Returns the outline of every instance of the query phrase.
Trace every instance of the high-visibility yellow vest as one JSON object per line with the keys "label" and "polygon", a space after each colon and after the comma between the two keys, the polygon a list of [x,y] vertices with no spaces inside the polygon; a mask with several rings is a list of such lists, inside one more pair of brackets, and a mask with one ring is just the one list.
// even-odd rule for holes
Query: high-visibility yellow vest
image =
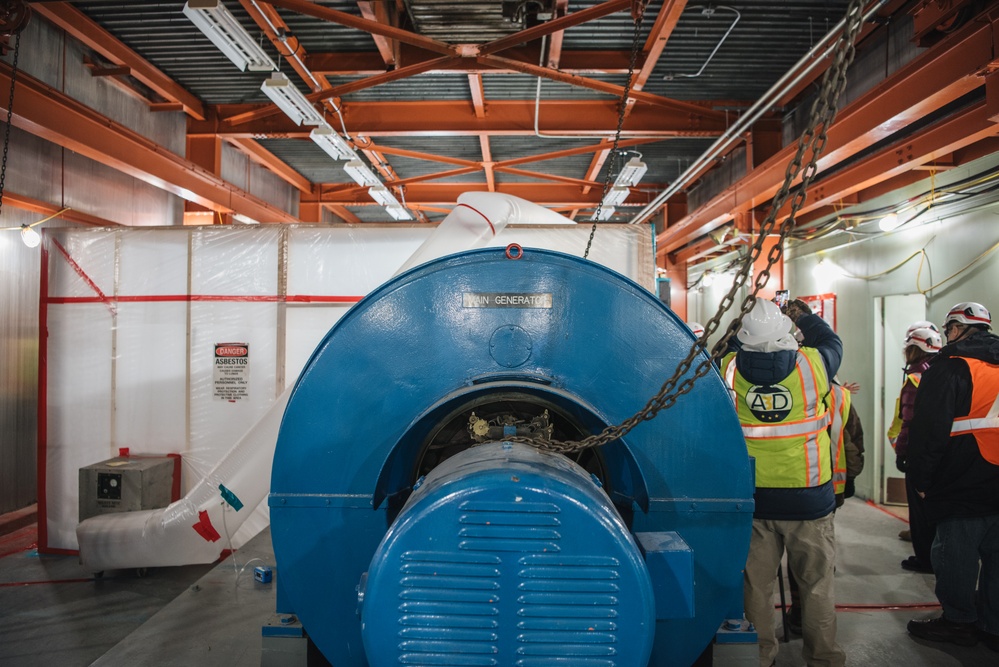
{"label": "high-visibility yellow vest", "polygon": [[847,476],[845,449],[845,427],[849,414],[851,402],[851,393],[840,385],[833,384],[829,393],[831,401],[830,410],[832,421],[830,428],[830,435],[831,445],[836,451],[833,468],[833,475],[834,493],[838,495],[845,492]]}
{"label": "high-visibility yellow vest", "polygon": [[830,390],[821,354],[814,348],[803,347],[797,351],[796,366],[790,375],[774,385],[753,385],[739,373],[735,363],[736,353],[731,353],[723,359],[721,370],[727,385],[734,390],[737,412],[750,455],[756,459],[756,486],[760,488],[804,488],[821,486],[831,480],[832,472],[829,427],[831,415],[823,399]]}
{"label": "high-visibility yellow vest", "polygon": [[950,435],[972,434],[976,439],[981,455],[992,464],[999,465],[999,365],[989,363],[976,359],[962,357],[968,364],[972,379],[972,398],[970,411],[967,416],[954,418]]}
{"label": "high-visibility yellow vest", "polygon": [[[900,433],[903,422],[901,415],[901,394],[896,399],[894,417],[887,434],[891,446],[895,449],[897,438]],[[918,389],[921,377],[921,373],[907,373],[903,382],[903,389],[906,382],[910,382]]]}

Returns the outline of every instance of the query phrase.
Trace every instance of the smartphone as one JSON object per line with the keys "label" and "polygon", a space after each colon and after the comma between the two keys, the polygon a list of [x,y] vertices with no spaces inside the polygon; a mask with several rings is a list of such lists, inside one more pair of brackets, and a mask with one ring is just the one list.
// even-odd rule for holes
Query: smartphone
{"label": "smartphone", "polygon": [[773,301],[783,311],[787,304],[789,299],[789,290],[777,290],[775,297]]}

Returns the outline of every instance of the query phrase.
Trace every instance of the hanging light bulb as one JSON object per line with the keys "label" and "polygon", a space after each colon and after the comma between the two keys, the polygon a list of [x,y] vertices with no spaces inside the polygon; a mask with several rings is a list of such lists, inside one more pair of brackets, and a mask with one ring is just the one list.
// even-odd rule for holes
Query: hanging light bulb
{"label": "hanging light bulb", "polygon": [[705,271],[702,277],[702,285],[705,287],[710,287],[714,283],[715,277],[714,273],[709,271]]}
{"label": "hanging light bulb", "polygon": [[897,213],[896,212],[892,212],[883,217],[879,222],[879,228],[883,231],[887,232],[895,229],[900,226],[901,222]]}
{"label": "hanging light bulb", "polygon": [[21,226],[20,232],[22,240],[27,247],[34,248],[40,244],[41,238],[38,232],[34,230],[31,226],[25,224]]}

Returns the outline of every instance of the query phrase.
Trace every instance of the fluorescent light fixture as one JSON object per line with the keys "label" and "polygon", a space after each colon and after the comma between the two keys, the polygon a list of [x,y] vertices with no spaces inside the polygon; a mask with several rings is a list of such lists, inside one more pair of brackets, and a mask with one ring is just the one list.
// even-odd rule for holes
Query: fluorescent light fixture
{"label": "fluorescent light fixture", "polygon": [[381,185],[381,182],[375,174],[359,159],[354,159],[344,165],[344,171],[359,185],[372,187]]}
{"label": "fluorescent light fixture", "polygon": [[647,165],[638,158],[631,158],[618,175],[615,181],[615,187],[633,187],[637,185],[648,169]]}
{"label": "fluorescent light fixture", "polygon": [[411,220],[414,218],[407,209],[400,205],[393,206],[386,206],[386,210],[392,218],[398,221],[405,220]]}
{"label": "fluorescent light fixture", "polygon": [[278,68],[268,55],[252,38],[235,18],[219,0],[188,0],[183,9],[184,15],[209,38],[212,43],[242,71],[272,71]]}
{"label": "fluorescent light fixture", "polygon": [[631,193],[628,187],[613,186],[606,194],[603,199],[603,206],[609,206],[613,207],[619,205],[625,201]]}
{"label": "fluorescent light fixture", "polygon": [[40,244],[41,238],[38,232],[28,225],[26,224],[21,226],[20,233],[22,240],[27,247],[34,248]]}
{"label": "fluorescent light fixture", "polygon": [[377,185],[379,186],[370,187],[368,191],[370,196],[377,202],[382,205],[387,207],[394,206],[401,207],[400,203],[392,193],[383,185]]}
{"label": "fluorescent light fixture", "polygon": [[892,212],[883,217],[879,222],[879,228],[883,231],[887,232],[895,229],[903,223],[896,212]]}
{"label": "fluorescent light fixture", "polygon": [[613,206],[602,205],[599,210],[596,214],[593,219],[600,221],[605,221],[610,219],[614,215],[616,208]]}
{"label": "fluorescent light fixture", "polygon": [[309,125],[318,126],[324,123],[323,118],[304,95],[299,91],[283,73],[275,72],[271,77],[265,80],[261,86],[261,90],[297,125]]}
{"label": "fluorescent light fixture", "polygon": [[356,155],[347,143],[330,125],[323,123],[311,131],[310,138],[329,155],[335,160],[349,160],[356,159]]}

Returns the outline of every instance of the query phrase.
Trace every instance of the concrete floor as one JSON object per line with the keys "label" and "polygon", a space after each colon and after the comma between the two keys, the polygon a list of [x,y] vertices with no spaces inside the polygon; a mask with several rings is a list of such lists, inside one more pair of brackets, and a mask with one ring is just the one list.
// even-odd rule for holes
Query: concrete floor
{"label": "concrete floor", "polygon": [[[22,549],[0,557],[0,666],[43,665],[116,667],[121,666],[256,667],[260,664],[261,626],[274,620],[274,586],[254,582],[252,568],[262,562],[274,564],[267,530],[230,558],[217,565],[154,569],[140,576],[134,570],[109,573],[97,581],[79,566],[75,557],[38,555],[33,549]],[[837,571],[838,639],[846,651],[850,666],[947,666],[982,667],[999,665],[999,655],[980,645],[969,648],[913,640],[904,630],[907,620],[938,615],[931,576],[903,571],[898,564],[909,555],[909,544],[897,539],[905,520],[853,498],[836,515],[839,555]],[[800,637],[780,646],[778,667],[803,666]]]}

